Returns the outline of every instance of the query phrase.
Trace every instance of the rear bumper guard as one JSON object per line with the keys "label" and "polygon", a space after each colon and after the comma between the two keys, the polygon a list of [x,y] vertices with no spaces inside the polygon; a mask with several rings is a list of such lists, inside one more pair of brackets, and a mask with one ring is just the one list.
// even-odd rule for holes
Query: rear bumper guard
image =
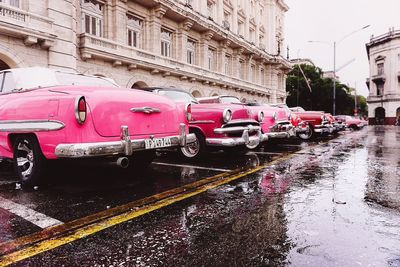
{"label": "rear bumper guard", "polygon": [[[89,143],[83,143],[61,144],[57,145],[55,151],[56,156],[60,158],[82,158],[106,156],[116,156],[121,155],[130,156],[136,151],[146,150],[145,145],[145,139],[137,139],[131,140],[130,137],[128,126],[121,126],[121,132],[120,141],[101,142]],[[195,142],[196,140],[195,134],[186,134],[186,124],[180,124],[180,135],[168,136],[162,138],[169,138],[171,143],[168,147],[184,146],[191,143]]]}

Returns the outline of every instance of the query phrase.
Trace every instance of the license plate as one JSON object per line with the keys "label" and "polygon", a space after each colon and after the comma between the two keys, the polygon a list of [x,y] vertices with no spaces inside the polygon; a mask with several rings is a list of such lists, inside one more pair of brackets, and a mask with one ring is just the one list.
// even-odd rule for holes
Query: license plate
{"label": "license plate", "polygon": [[161,138],[145,139],[145,149],[152,149],[157,148],[168,147],[172,146],[171,139],[168,137],[164,138]]}

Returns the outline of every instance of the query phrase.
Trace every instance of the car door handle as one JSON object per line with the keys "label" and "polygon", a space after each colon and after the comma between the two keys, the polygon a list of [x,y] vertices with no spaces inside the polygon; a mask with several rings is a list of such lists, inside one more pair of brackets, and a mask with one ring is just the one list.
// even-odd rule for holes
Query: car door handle
{"label": "car door handle", "polygon": [[159,113],[161,112],[160,109],[156,108],[148,107],[144,107],[140,108],[131,108],[130,111],[133,112],[139,112],[147,114],[155,113]]}

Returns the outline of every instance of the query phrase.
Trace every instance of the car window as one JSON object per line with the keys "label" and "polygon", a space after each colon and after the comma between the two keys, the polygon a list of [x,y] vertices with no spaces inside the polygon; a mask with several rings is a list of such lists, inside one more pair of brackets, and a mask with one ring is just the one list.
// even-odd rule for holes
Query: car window
{"label": "car window", "polygon": [[3,73],[0,73],[0,93],[2,91],[3,79]]}
{"label": "car window", "polygon": [[188,93],[179,91],[165,90],[158,90],[158,94],[161,95],[165,96],[177,102],[193,103],[197,103],[196,99],[193,97]]}
{"label": "car window", "polygon": [[227,104],[234,103],[241,103],[239,99],[235,97],[221,97],[220,100],[221,98],[221,103]]}
{"label": "car window", "polygon": [[2,88],[1,92],[3,93],[10,92],[15,89],[15,83],[13,75],[11,72],[5,72],[4,75],[3,79]]}
{"label": "car window", "polygon": [[118,84],[114,83],[112,79],[105,78],[101,77],[91,76],[87,76],[76,74],[71,73],[55,72],[55,75],[58,82],[58,85],[70,85],[89,86],[110,87],[116,87],[117,85]]}

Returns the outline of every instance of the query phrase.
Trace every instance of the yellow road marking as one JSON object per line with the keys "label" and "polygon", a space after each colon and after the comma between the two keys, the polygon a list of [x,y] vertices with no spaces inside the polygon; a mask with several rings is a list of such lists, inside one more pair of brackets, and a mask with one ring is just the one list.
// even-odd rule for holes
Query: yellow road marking
{"label": "yellow road marking", "polygon": [[[214,178],[214,181],[201,185],[189,192],[184,192],[187,190],[177,194],[160,200],[154,203],[145,205],[133,211],[126,211],[120,214],[110,217],[106,217],[101,220],[88,225],[84,225],[78,228],[66,229],[57,236],[49,239],[42,240],[34,244],[27,247],[0,257],[0,267],[9,265],[61,246],[83,238],[116,225],[123,223],[151,212],[202,193],[245,176],[249,175],[275,164],[295,156],[295,154],[288,154],[261,166],[245,171],[229,175],[225,177],[221,174],[216,176],[224,178],[219,179],[215,179],[215,176],[203,180]],[[36,236],[40,236],[40,231]]]}

